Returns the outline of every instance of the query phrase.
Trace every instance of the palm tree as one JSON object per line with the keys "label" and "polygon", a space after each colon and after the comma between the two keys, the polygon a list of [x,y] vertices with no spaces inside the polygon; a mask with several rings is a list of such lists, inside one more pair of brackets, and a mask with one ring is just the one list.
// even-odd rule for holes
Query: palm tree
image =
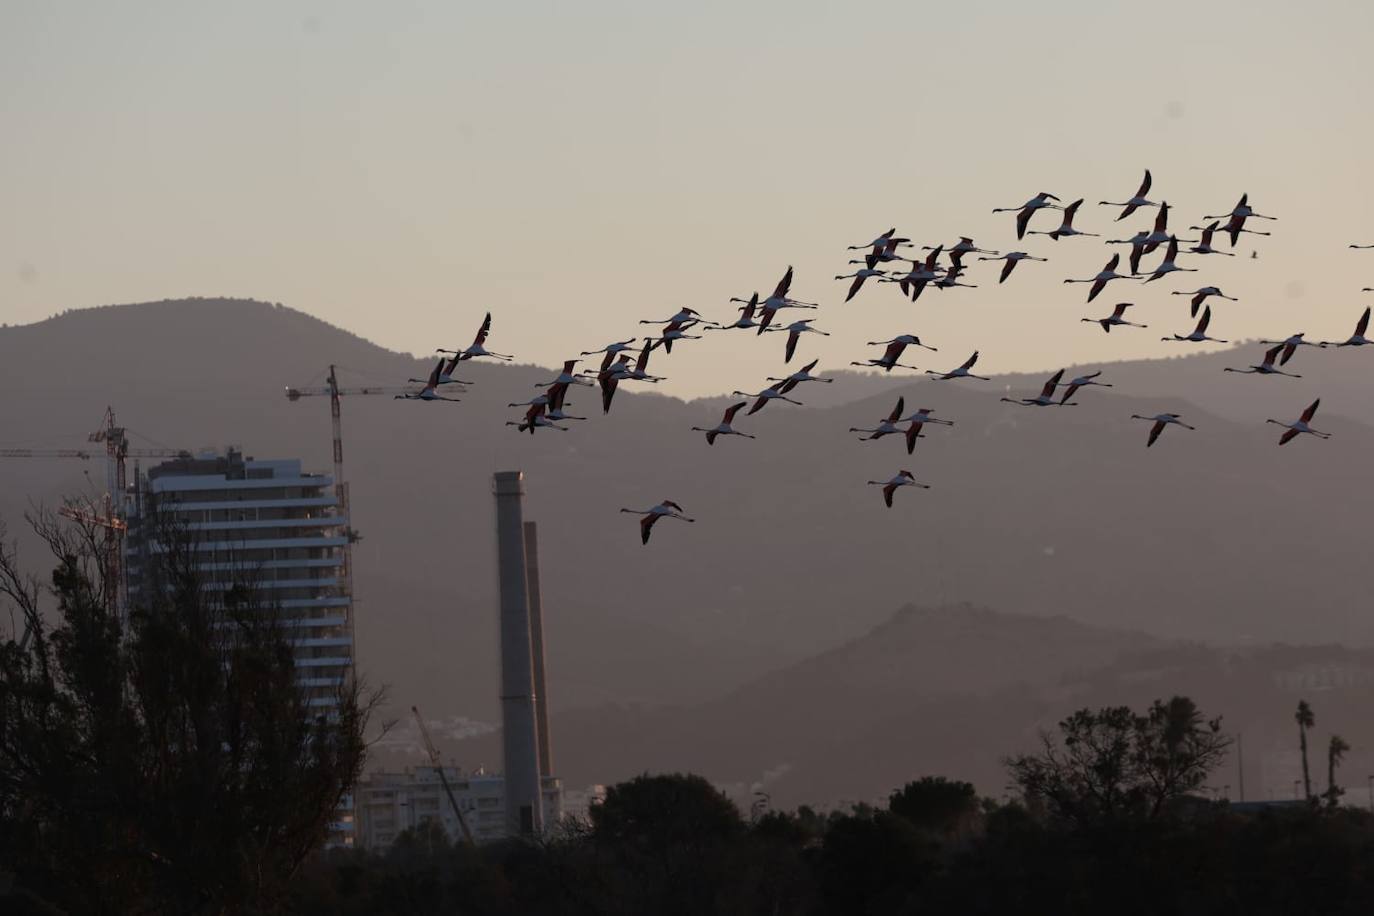
{"label": "palm tree", "polygon": [[1307,743],[1306,736],[1307,730],[1315,726],[1315,718],[1311,708],[1305,700],[1300,700],[1295,715],[1300,731],[1300,748],[1302,756],[1302,766],[1304,790],[1304,798],[1312,799],[1307,752]]}
{"label": "palm tree", "polygon": [[1336,786],[1334,779],[1336,768],[1342,762],[1344,754],[1351,749],[1347,742],[1338,735],[1331,735],[1328,750],[1328,788],[1326,794],[1329,806],[1334,807],[1343,790]]}

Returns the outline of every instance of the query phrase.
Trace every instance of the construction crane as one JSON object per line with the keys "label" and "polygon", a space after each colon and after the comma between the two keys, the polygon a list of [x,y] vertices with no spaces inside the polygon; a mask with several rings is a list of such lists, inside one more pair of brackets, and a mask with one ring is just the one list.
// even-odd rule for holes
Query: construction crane
{"label": "construction crane", "polygon": [[[106,459],[106,488],[99,513],[65,507],[59,511],[64,517],[94,523],[106,529],[105,572],[115,587],[105,594],[107,609],[112,613],[118,613],[125,603],[128,588],[123,576],[124,535],[127,531],[128,497],[126,460],[130,457],[166,458],[190,458],[190,452],[183,449],[156,448],[152,449],[130,449],[126,429],[118,425],[113,408],[107,406],[101,427],[87,436],[87,442],[104,444]],[[53,458],[89,460],[96,455],[92,451],[77,449],[50,449],[0,448],[0,458]]]}
{"label": "construction crane", "polygon": [[[338,385],[335,365],[330,364],[326,385],[317,387],[286,387],[285,395],[289,401],[295,402],[304,397],[329,396],[333,438],[334,486],[338,512],[348,523],[344,529],[346,543],[343,549],[343,577],[347,596],[353,596],[351,547],[360,537],[352,527],[352,517],[349,501],[348,486],[344,479],[340,397],[346,396],[383,395],[394,395],[402,393],[408,389],[396,387],[373,386],[342,388]],[[352,626],[352,615],[350,614],[350,631]]]}
{"label": "construction crane", "polygon": [[445,774],[439,753],[432,740],[428,730],[416,706],[412,706],[411,710],[420,732],[427,753],[456,816],[465,841],[469,846],[474,845],[474,840],[465,818]]}
{"label": "construction crane", "polygon": [[123,542],[128,526],[126,521],[113,513],[110,497],[106,494],[101,512],[93,511],[95,507],[85,509],[69,504],[63,505],[58,511],[61,516],[83,524],[106,528],[106,540],[102,564],[104,571],[104,603],[108,613],[115,614],[127,604],[127,586],[123,573]]}

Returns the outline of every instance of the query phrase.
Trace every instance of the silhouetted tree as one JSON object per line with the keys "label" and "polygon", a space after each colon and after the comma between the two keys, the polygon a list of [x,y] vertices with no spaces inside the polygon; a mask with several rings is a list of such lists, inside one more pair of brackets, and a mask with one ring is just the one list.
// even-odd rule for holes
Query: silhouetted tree
{"label": "silhouetted tree", "polygon": [[1315,717],[1308,703],[1304,700],[1300,700],[1294,717],[1300,729],[1300,744],[1304,790],[1304,798],[1311,800],[1312,796],[1307,751],[1307,731],[1315,726]]}
{"label": "silhouetted tree", "polygon": [[975,787],[967,782],[949,780],[943,777],[925,777],[907,784],[890,795],[888,810],[920,828],[948,835],[969,824],[979,811],[979,803]]}
{"label": "silhouetted tree", "polygon": [[886,811],[856,808],[855,813],[833,818],[825,835],[816,864],[820,889],[828,912],[848,914],[884,914],[906,912],[914,908],[920,889],[937,870],[938,850],[935,842],[905,818]]}
{"label": "silhouetted tree", "polygon": [[153,582],[123,621],[109,611],[103,597],[116,587],[106,577],[103,534],[93,526],[64,524],[41,513],[29,520],[57,562],[48,587],[22,571],[14,551],[0,542],[0,595],[18,611],[30,636],[25,646],[10,640],[0,646],[0,853],[23,891],[70,912],[206,912],[270,908],[280,899],[303,860],[325,842],[339,805],[360,772],[365,748],[362,737],[371,707],[354,684],[345,685],[330,713],[311,708],[299,686],[292,649],[276,614],[239,603],[233,609],[202,583],[190,539],[167,524],[158,535],[163,550],[145,561]]}
{"label": "silhouetted tree", "polygon": [[1339,735],[1331,735],[1328,747],[1328,787],[1325,794],[1329,806],[1335,807],[1344,791],[1335,783],[1335,773],[1345,754],[1351,749],[1349,744]]}
{"label": "silhouetted tree", "polygon": [[733,843],[745,833],[745,822],[735,804],[703,778],[693,774],[645,775],[608,787],[604,800],[590,809],[594,842],[614,859],[619,881],[612,895],[625,901],[630,912],[688,913],[708,912],[716,908],[722,873],[727,870]]}
{"label": "silhouetted tree", "polygon": [[1109,707],[1095,711],[1082,709],[1059,723],[1059,736],[1042,733],[1042,752],[1009,758],[1006,762],[1012,776],[1026,798],[1032,802],[1043,801],[1054,815],[1081,825],[1127,819],[1153,819],[1168,813],[1172,804],[1197,789],[1221,761],[1230,742],[1221,732],[1220,719],[1206,720],[1191,699],[1176,696],[1166,702],[1156,700],[1144,715],[1137,715],[1127,707]]}

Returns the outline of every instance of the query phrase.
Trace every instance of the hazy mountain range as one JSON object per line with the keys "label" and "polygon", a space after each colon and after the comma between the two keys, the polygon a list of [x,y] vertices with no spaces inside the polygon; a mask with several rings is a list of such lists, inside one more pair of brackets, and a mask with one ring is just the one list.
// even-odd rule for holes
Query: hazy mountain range
{"label": "hazy mountain range", "polygon": [[[1300,353],[1301,380],[1223,374],[1220,369],[1258,361],[1259,346],[1237,351],[1100,366],[1115,388],[1083,390],[1074,409],[1023,409],[997,401],[1008,390],[1033,394],[1042,376],[959,382],[842,373],[833,385],[806,384],[796,394],[811,407],[774,404],[737,424],[760,438],[720,440],[712,449],[688,427],[716,423],[722,399],[685,402],[624,384],[609,417],[601,417],[595,391],[575,391],[571,410],[594,417],[567,432],[522,436],[502,424],[552,371],[532,366],[469,365],[462,374],[478,382],[460,404],[400,403],[384,397],[350,397],[344,403],[345,458],[361,542],[356,553],[358,660],[372,680],[387,683],[399,709],[417,701],[430,716],[496,721],[493,470],[522,467],[528,475],[527,517],[540,521],[552,701],[556,710],[613,702],[700,704],[857,638],[887,620],[893,607],[964,602],[1032,616],[1056,616],[1173,639],[1202,639],[1226,644],[1374,642],[1363,567],[1374,504],[1367,485],[1374,435],[1374,354],[1351,350]],[[391,352],[292,309],[250,301],[203,299],[72,311],[39,324],[0,329],[0,446],[80,447],[109,403],[135,434],[132,444],[195,448],[234,443],[261,457],[299,456],[323,472],[331,463],[326,399],[285,400],[284,385],[320,384],[327,364],[337,363],[345,385],[392,384],[428,371],[429,361]],[[0,463],[0,513],[12,530],[29,500],[49,501],[103,479],[100,462],[12,460]],[[900,395],[958,424],[930,430],[910,458],[897,437],[861,445],[847,427],[873,425]],[[693,526],[664,524],[645,548],[621,506],[645,506],[673,497],[700,520]],[[1279,430],[1264,417],[1293,418],[1317,394],[1331,439],[1276,446]],[[900,492],[891,511],[865,480],[886,478],[905,466],[934,489]],[[1181,412],[1199,430],[1168,429],[1155,448],[1145,449],[1147,427],[1129,414]],[[958,686],[970,676],[973,648],[941,654],[938,682]],[[659,353],[653,371],[672,375],[672,357]],[[967,354],[939,354],[926,362],[954,365]],[[840,691],[837,716],[852,702]]]}

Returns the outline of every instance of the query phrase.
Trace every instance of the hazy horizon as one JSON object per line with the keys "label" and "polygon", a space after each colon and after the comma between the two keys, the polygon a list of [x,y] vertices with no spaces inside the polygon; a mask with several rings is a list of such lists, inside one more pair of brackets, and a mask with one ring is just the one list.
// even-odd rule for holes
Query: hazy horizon
{"label": "hazy horizon", "polygon": [[[1035,371],[1064,364],[1176,354],[1157,334],[1190,330],[1185,300],[1168,292],[1213,283],[1242,301],[1218,305],[1213,331],[1223,337],[1348,335],[1374,281],[1374,252],[1348,251],[1349,242],[1374,242],[1364,152],[1374,135],[1358,102],[1374,84],[1361,65],[1374,9],[1354,3],[1325,8],[1320,17],[1278,2],[1108,9],[1084,2],[1008,10],[868,5],[862,18],[827,6],[706,4],[687,10],[636,4],[455,6],[261,3],[199,10],[149,2],[111,8],[19,3],[0,11],[6,221],[0,232],[0,322],[31,323],[68,308],[189,296],[241,296],[284,302],[395,350],[419,354],[469,341],[484,311],[494,312],[493,347],[543,365],[649,329],[636,323],[689,305],[716,319],[731,315],[727,298],[769,289],[792,263],[797,298],[821,302],[817,325],[835,336],[807,338],[799,354],[831,369],[869,355],[863,342],[915,331],[941,348],[919,364],[939,368],[980,348],[988,372]],[[1237,257],[1179,258],[1202,272],[1143,286],[1116,283],[1092,305],[1061,279],[1094,274],[1109,252],[1094,239],[1013,238],[1011,214],[990,214],[1043,190],[1085,200],[1078,228],[1124,238],[1151,221],[1152,209],[1119,223],[1097,200],[1129,197],[1147,166],[1181,236],[1204,214],[1227,211],[1245,191],[1258,211],[1279,216],[1275,238],[1242,237]],[[972,235],[982,246],[1049,256],[1051,263],[1025,263],[1000,287],[995,264],[973,264],[974,289],[927,291],[916,305],[872,283],[844,305],[846,249],[894,225],[924,245]],[[782,335],[758,343],[737,332],[675,348],[664,392],[690,398],[754,385],[781,366]],[[1150,331],[1106,335],[1076,320],[1131,300]]]}

